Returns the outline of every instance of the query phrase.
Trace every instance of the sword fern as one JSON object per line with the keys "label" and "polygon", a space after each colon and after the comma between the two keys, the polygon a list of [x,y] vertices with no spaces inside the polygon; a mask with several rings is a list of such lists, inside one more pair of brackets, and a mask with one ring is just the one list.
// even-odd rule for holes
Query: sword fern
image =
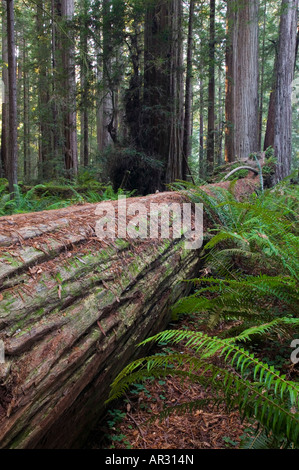
{"label": "sword fern", "polygon": [[[195,313],[201,318],[207,318],[211,327],[221,321],[238,320],[238,324],[226,331],[225,335],[211,336],[200,331],[178,330],[166,330],[140,344],[145,346],[151,343],[184,344],[186,353],[157,354],[138,359],[127,366],[113,382],[109,401],[119,397],[133,384],[149,377],[177,376],[212,388],[213,392],[208,399],[182,404],[177,408],[181,411],[203,406],[207,401],[217,404],[224,401],[229,409],[238,408],[242,418],[255,421],[261,428],[248,445],[274,445],[299,447],[299,383],[288,379],[285,375],[252,352],[251,343],[255,338],[293,337],[299,330],[299,282],[298,190],[283,183],[273,190],[264,192],[260,198],[254,196],[247,202],[236,202],[232,192],[214,189],[214,195],[192,188],[190,196],[194,202],[204,202],[206,211],[217,226],[204,248],[206,263],[202,277],[189,280],[194,286],[194,293],[178,301],[173,309],[174,315]],[[172,412],[170,407],[163,414]]]}

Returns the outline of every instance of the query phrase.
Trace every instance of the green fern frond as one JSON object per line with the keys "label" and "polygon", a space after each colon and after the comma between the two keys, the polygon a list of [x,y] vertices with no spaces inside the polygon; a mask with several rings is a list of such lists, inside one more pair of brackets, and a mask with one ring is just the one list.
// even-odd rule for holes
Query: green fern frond
{"label": "green fern frond", "polygon": [[[209,384],[218,390],[220,386],[223,391],[223,399],[229,408],[237,406],[243,418],[250,418],[254,416],[264,427],[279,437],[283,432],[290,441],[298,443],[299,413],[299,384],[286,380],[285,375],[281,375],[274,367],[262,362],[251,353],[236,345],[232,338],[226,339],[212,338],[200,332],[192,332],[184,330],[166,330],[144,341],[141,346],[152,342],[159,342],[175,344],[184,341],[188,347],[194,350],[195,355],[177,354],[152,356],[135,361],[124,369],[113,383],[110,400],[119,396],[127,390],[130,385],[149,376],[160,377],[170,375],[177,375],[205,385]],[[233,370],[215,366],[210,360],[216,355],[222,358]],[[188,371],[179,369],[184,365],[189,367]]]}

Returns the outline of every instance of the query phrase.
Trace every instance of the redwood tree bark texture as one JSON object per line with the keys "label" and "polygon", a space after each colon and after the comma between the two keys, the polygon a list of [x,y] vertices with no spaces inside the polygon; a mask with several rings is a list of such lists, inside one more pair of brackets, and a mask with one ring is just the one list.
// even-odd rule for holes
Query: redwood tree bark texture
{"label": "redwood tree bark texture", "polygon": [[227,16],[227,31],[228,35],[226,68],[227,66],[226,89],[226,161],[233,161],[237,159],[247,159],[251,152],[258,152],[258,0],[228,0],[227,5],[228,9]]}
{"label": "redwood tree bark texture", "polygon": [[190,0],[189,11],[188,35],[187,46],[186,78],[185,91],[185,105],[184,126],[183,149],[183,167],[182,176],[183,180],[187,180],[187,176],[189,169],[188,160],[190,156],[191,152],[192,119],[193,85],[192,81],[193,77],[192,56],[193,58],[193,28],[194,6],[194,0]]}
{"label": "redwood tree bark texture", "polygon": [[9,138],[9,110],[8,105],[9,101],[8,86],[8,69],[6,64],[8,63],[7,36],[7,4],[6,0],[2,0],[2,7],[3,11],[2,18],[2,58],[3,62],[2,69],[2,80],[4,88],[4,96],[2,96],[3,101],[2,104],[2,119],[1,142],[1,155],[0,170],[0,174],[2,178],[7,177],[8,169],[8,160]]}
{"label": "redwood tree bark texture", "polygon": [[[196,275],[200,259],[199,250],[185,250],[184,239],[158,239],[135,240],[129,238],[103,241],[95,237],[95,228],[98,218],[96,210],[103,202],[32,214],[24,214],[0,218],[0,340],[4,341],[6,362],[0,365],[0,448],[79,448],[90,429],[103,414],[111,383],[121,369],[138,354],[146,352],[135,349],[138,343],[167,326],[170,318],[170,307],[185,291],[189,283],[180,282]],[[162,204],[185,203],[186,196],[176,193],[162,193],[140,198],[131,198],[130,203],[143,203],[148,209],[152,203]],[[239,180],[235,187],[236,194],[248,197],[259,183],[252,180]],[[228,189],[230,182],[217,184]],[[115,201],[116,221],[119,225],[117,206]],[[212,186],[204,186],[205,191]]]}
{"label": "redwood tree bark texture", "polygon": [[208,125],[207,148],[207,157],[208,173],[211,174],[214,168],[215,146],[215,50],[216,52],[215,43],[215,21],[216,5],[215,0],[210,0],[210,28],[209,51],[209,83],[208,87],[209,91],[208,106]]}
{"label": "redwood tree bark texture", "polygon": [[[65,76],[65,99],[64,122],[65,146],[65,169],[72,174],[76,175],[78,171],[78,159],[77,136],[76,97],[75,59],[75,46],[72,33],[68,30],[67,23],[73,20],[74,12],[74,0],[61,0],[61,15],[65,25],[64,31],[62,35],[62,63]],[[67,31],[67,36],[65,31]]]}
{"label": "redwood tree bark texture", "polygon": [[18,158],[17,127],[17,102],[16,63],[15,40],[14,17],[14,0],[7,0],[7,39],[8,61],[8,76],[9,102],[8,106],[9,112],[9,138],[8,140],[9,144],[7,156],[8,155],[7,173],[9,184],[9,190],[11,194],[14,193],[18,180],[17,178]]}
{"label": "redwood tree bark texture", "polygon": [[292,145],[292,83],[294,76],[294,64],[296,52],[297,20],[298,0],[282,0],[282,7],[276,71],[276,78],[274,112],[275,119],[274,124],[274,149],[277,162],[275,180],[277,182],[289,175],[291,171]]}
{"label": "redwood tree bark texture", "polygon": [[[182,178],[183,168],[182,148],[183,140],[183,121],[184,115],[183,102],[182,35],[182,4],[180,0],[159,1],[154,5],[150,4],[147,10],[145,22],[144,82],[144,105],[143,122],[145,149],[164,164],[165,169],[162,183],[169,183]],[[165,187],[160,185],[161,189]]]}
{"label": "redwood tree bark texture", "polygon": [[[95,237],[96,211],[97,203],[62,210],[1,218],[0,226],[0,340],[4,340],[6,363],[0,366],[0,448],[67,448],[79,445],[104,410],[110,384],[114,377],[137,352],[136,345],[148,336],[163,329],[170,319],[170,307],[185,290],[187,284],[181,281],[194,275],[199,260],[197,251],[184,250],[184,240],[120,240],[102,242]],[[137,200],[145,204],[163,201],[180,203],[187,200],[179,194],[165,193]]]}

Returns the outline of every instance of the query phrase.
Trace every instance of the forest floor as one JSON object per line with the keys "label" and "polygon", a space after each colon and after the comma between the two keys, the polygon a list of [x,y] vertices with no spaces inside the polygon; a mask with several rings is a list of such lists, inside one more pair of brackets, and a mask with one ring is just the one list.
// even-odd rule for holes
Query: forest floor
{"label": "forest floor", "polygon": [[[161,380],[148,379],[145,384],[136,384],[122,399],[112,403],[104,420],[99,422],[91,434],[85,448],[92,449],[215,449],[238,448],[247,425],[241,422],[239,411],[228,412],[224,403],[215,407],[209,400],[214,395],[210,387],[204,387],[198,383],[192,383],[186,380],[172,376]],[[182,413],[172,413],[162,420],[159,415],[166,408],[194,401],[192,400],[207,400],[207,403],[203,407]],[[169,326],[172,329],[198,329],[195,318],[187,317],[177,323]],[[170,347],[156,346],[151,354],[168,352]],[[184,344],[180,344],[170,348],[184,353],[188,352]],[[211,332],[212,336],[218,334],[216,330]],[[200,329],[206,332],[201,324]]]}

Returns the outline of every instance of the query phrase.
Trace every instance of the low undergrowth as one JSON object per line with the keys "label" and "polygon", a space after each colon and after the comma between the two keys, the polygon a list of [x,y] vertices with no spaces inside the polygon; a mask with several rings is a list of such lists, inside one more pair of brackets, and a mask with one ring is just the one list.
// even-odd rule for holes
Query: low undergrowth
{"label": "low undergrowth", "polygon": [[142,343],[162,343],[169,346],[184,345],[184,352],[173,350],[166,354],[155,354],[135,361],[127,366],[113,382],[109,401],[119,398],[137,384],[141,384],[150,377],[161,381],[173,376],[211,390],[209,397],[193,397],[178,405],[165,407],[159,416],[166,418],[173,412],[187,412],[204,409],[208,401],[218,408],[224,405],[228,411],[238,410],[242,420],[247,423],[247,431],[241,445],[245,447],[272,448],[299,448],[299,390],[296,347],[299,343],[299,307],[298,272],[299,250],[298,223],[298,187],[286,181],[243,202],[236,202],[233,192],[233,182],[229,191],[213,188],[213,194],[208,194],[195,187],[190,188],[190,198],[195,202],[203,202],[204,208],[214,225],[204,250],[205,267],[196,279],[189,280],[194,288],[192,294],[180,300],[172,309],[176,319],[186,316],[196,318],[196,329],[175,329],[164,331]]}
{"label": "low undergrowth", "polygon": [[116,200],[120,194],[124,194],[123,190],[114,191],[111,185],[104,185],[96,181],[92,181],[79,183],[62,182],[55,182],[40,184],[30,187],[21,184],[15,187],[13,197],[9,194],[8,187],[8,182],[3,178],[0,182],[0,216],[11,215],[17,213],[25,213],[64,208],[76,204],[95,203],[107,200]]}

